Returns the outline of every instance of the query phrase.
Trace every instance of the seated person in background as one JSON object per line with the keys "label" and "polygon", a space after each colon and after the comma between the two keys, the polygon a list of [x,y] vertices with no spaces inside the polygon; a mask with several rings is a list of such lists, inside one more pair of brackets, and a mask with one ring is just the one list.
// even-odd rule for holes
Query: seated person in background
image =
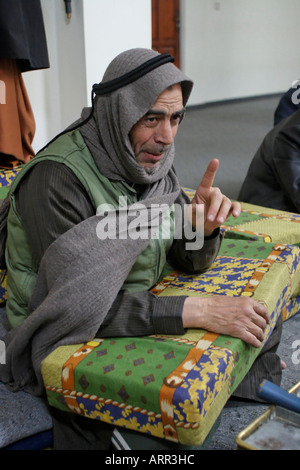
{"label": "seated person in background", "polygon": [[299,88],[300,84],[299,80],[295,82],[295,87],[290,88],[281,98],[277,107],[274,114],[274,125],[277,125],[279,122],[292,114],[300,108],[300,90]]}
{"label": "seated person in background", "polygon": [[[220,246],[220,227],[230,214],[240,215],[240,204],[231,201],[212,185],[218,166],[218,160],[211,160],[191,204],[181,189],[173,168],[174,140],[192,88],[192,81],[172,64],[173,59],[167,54],[160,55],[148,49],[134,49],[120,54],[108,67],[100,84],[94,87],[95,94],[92,110],[84,110],[80,121],[59,136],[36,156],[15,179],[9,200],[4,201],[8,209],[6,255],[8,299],[7,314],[12,327],[6,338],[7,367],[0,369],[0,381],[15,383],[15,388],[37,383],[34,393],[43,393],[40,363],[59,344],[75,344],[88,341],[95,337],[128,336],[159,334],[184,334],[187,328],[199,328],[240,338],[254,347],[260,347],[269,318],[265,307],[251,298],[218,296],[197,298],[183,296],[157,297],[148,290],[157,282],[167,259],[174,267],[190,272],[203,272],[213,263]],[[120,196],[127,199],[127,210],[136,203],[141,203],[147,208],[146,229],[152,222],[151,204],[162,204],[168,214],[175,203],[195,209],[198,203],[204,205],[204,246],[196,250],[186,250],[186,239],[173,236],[177,227],[171,215],[168,220],[169,238],[152,238],[110,237],[102,239],[96,236],[99,225],[107,215],[95,211],[103,204],[109,204],[119,211]],[[280,359],[273,358],[264,368],[270,380],[281,372]],[[254,397],[258,383],[246,387],[247,397]],[[161,235],[165,228],[165,217],[157,229]],[[195,210],[190,221],[196,225]]]}
{"label": "seated person in background", "polygon": [[258,149],[251,163],[239,194],[238,199],[240,201],[290,212],[300,213],[300,110],[297,110],[295,113],[282,121],[269,132]]}

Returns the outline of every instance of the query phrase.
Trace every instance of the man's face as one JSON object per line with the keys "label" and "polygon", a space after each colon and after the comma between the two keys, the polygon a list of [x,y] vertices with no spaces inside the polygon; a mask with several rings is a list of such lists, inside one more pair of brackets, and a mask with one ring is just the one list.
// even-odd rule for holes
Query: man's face
{"label": "man's face", "polygon": [[151,108],[134,126],[130,132],[129,136],[136,159],[144,168],[149,169],[158,167],[165,153],[173,141],[178,129],[178,126],[183,116],[184,112],[181,86],[177,84],[163,91],[159,96]]}

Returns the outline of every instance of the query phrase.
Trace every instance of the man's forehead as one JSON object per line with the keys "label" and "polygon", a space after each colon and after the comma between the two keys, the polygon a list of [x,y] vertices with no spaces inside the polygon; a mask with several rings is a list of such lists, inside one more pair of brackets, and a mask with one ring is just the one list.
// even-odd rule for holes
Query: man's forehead
{"label": "man's forehead", "polygon": [[183,103],[182,90],[180,84],[176,84],[164,90],[158,97],[153,105],[151,106],[150,111],[153,110],[166,107],[171,108],[169,107],[181,109],[183,107]]}

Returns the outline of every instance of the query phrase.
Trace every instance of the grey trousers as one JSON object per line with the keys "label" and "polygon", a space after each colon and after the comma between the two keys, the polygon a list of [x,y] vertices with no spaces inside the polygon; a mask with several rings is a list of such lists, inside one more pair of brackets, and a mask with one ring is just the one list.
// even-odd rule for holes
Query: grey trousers
{"label": "grey trousers", "polygon": [[282,333],[282,318],[281,314],[272,333],[248,373],[232,394],[232,397],[243,399],[248,399],[261,402],[265,401],[258,397],[256,392],[259,384],[265,379],[270,381],[280,386],[282,375],[282,369],[280,359],[276,352],[279,345]]}

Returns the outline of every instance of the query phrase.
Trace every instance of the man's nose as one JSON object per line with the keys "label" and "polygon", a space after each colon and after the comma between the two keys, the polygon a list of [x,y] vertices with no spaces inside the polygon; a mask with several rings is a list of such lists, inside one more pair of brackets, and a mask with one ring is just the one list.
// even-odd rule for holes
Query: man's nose
{"label": "man's nose", "polygon": [[175,135],[175,134],[174,130],[169,121],[162,121],[156,129],[155,137],[155,141],[164,145],[171,145],[174,139]]}

